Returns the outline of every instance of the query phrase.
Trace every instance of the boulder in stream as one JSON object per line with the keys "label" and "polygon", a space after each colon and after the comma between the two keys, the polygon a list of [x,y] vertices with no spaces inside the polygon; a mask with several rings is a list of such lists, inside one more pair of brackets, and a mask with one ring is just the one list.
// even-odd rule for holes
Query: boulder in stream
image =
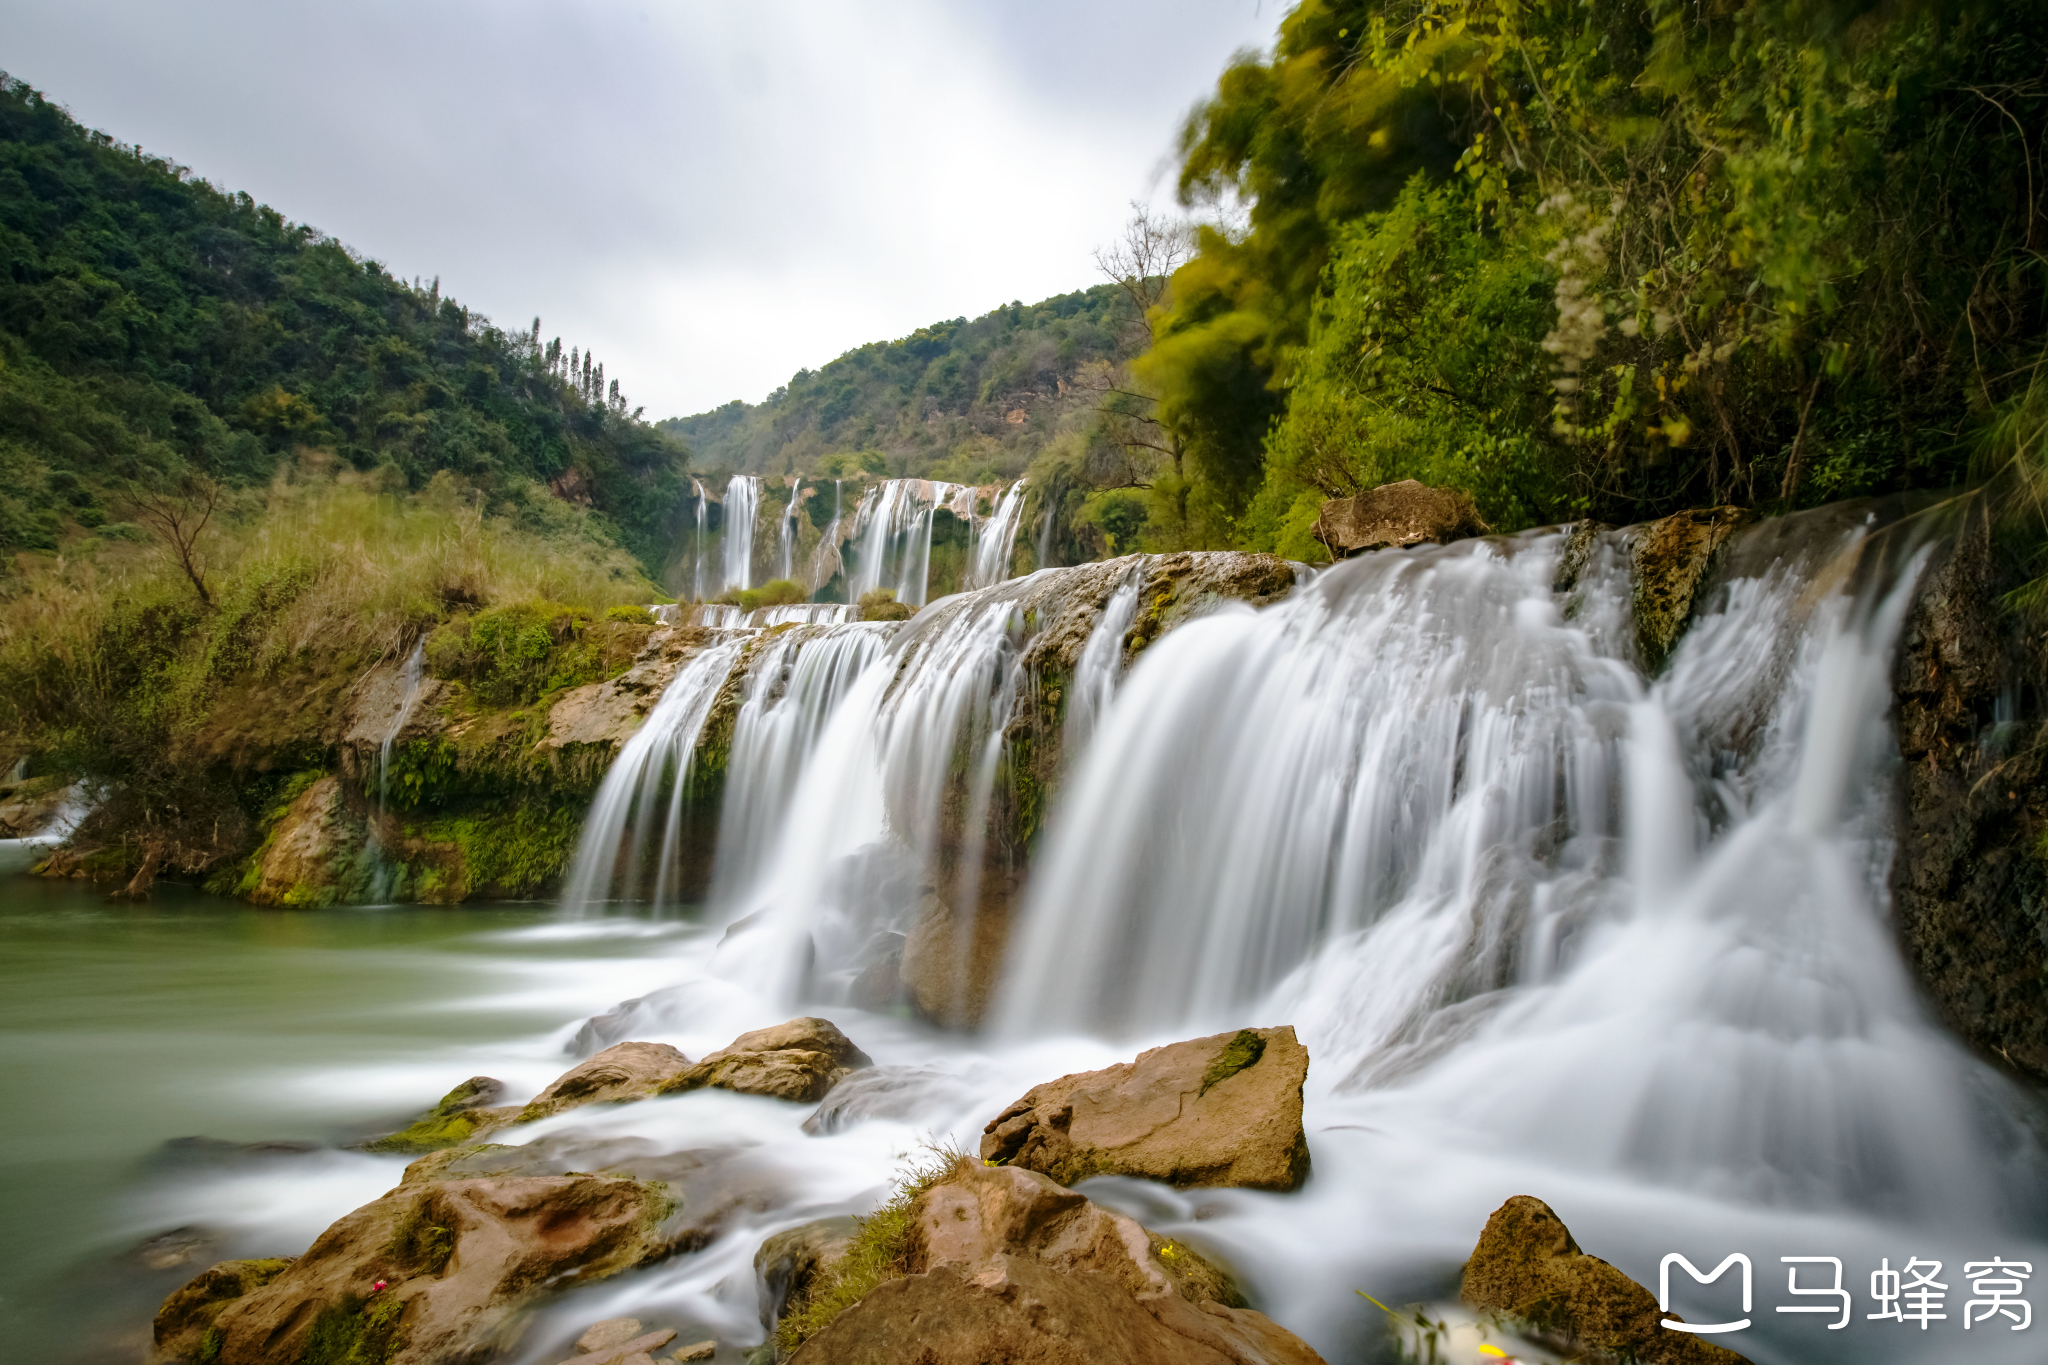
{"label": "boulder in stream", "polygon": [[1106,1210],[1034,1171],[980,1166],[963,1158],[910,1202],[898,1263],[906,1273],[884,1279],[817,1329],[790,1357],[798,1365],[978,1365],[991,1361],[1029,1361],[1052,1365],[1321,1365],[1321,1358],[1305,1343],[1260,1313],[1244,1308],[1226,1277],[1190,1247],[1151,1235],[1132,1219]]}
{"label": "boulder in stream", "polygon": [[431,1110],[405,1129],[364,1144],[364,1150],[393,1153],[423,1153],[471,1142],[514,1120],[519,1111],[513,1108],[490,1108],[490,1103],[502,1093],[503,1083],[491,1077],[479,1076],[466,1080],[447,1093]]}
{"label": "boulder in stream", "polygon": [[1636,528],[1632,545],[1634,592],[1633,608],[1639,648],[1647,668],[1660,668],[1689,620],[1700,588],[1706,581],[1718,552],[1733,533],[1755,519],[1753,513],[1741,507],[1726,506],[1683,511]]}
{"label": "boulder in stream", "polygon": [[1467,1303],[1532,1327],[1537,1334],[1573,1351],[1652,1365],[1739,1365],[1745,1358],[1694,1335],[1661,1327],[1660,1318],[1684,1319],[1659,1309],[1656,1297],[1605,1260],[1583,1253],[1558,1215],[1539,1199],[1515,1195],[1490,1216],[1464,1272],[1461,1294]]}
{"label": "boulder in stream", "polygon": [[1490,533],[1469,497],[1458,490],[1428,486],[1410,479],[1379,486],[1355,496],[1324,501],[1313,532],[1329,551],[1334,561],[1371,550],[1441,544]]}
{"label": "boulder in stream", "polygon": [[1233,1186],[1280,1191],[1297,1189],[1307,1177],[1310,1163],[1302,1116],[1302,1090],[1310,1059],[1289,1025],[1185,1041],[1146,1051],[1134,1061],[1094,1072],[1074,1074],[1037,1086],[986,1125],[979,1151],[984,1160],[1039,1171],[1066,1185],[1101,1174],[1133,1176],[1180,1186]]}
{"label": "boulder in stream", "polygon": [[657,1093],[670,1094],[710,1087],[801,1102],[817,1102],[840,1080],[856,1069],[871,1065],[871,1059],[828,1020],[803,1016],[772,1027],[747,1033],[661,1085]]}
{"label": "boulder in stream", "polygon": [[639,1100],[658,1093],[664,1084],[691,1069],[689,1058],[669,1044],[628,1040],[606,1048],[556,1079],[522,1109],[518,1121],[531,1122],[581,1105]]}
{"label": "boulder in stream", "polygon": [[638,1264],[666,1248],[657,1231],[671,1204],[661,1188],[635,1181],[582,1176],[491,1179],[404,1185],[335,1222],[298,1259],[251,1273],[216,1266],[170,1297],[159,1315],[157,1362],[193,1358],[195,1327],[209,1361],[224,1365],[264,1365],[305,1359],[378,1361],[382,1365],[423,1365],[489,1356],[507,1345],[518,1312],[566,1276],[586,1284]]}

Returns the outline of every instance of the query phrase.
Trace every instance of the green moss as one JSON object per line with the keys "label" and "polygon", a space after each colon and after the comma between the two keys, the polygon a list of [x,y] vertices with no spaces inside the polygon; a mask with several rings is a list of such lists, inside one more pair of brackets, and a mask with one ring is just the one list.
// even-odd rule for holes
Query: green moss
{"label": "green moss", "polygon": [[455,1234],[451,1226],[435,1221],[435,1212],[424,1199],[409,1212],[396,1229],[388,1251],[395,1260],[420,1274],[438,1276],[452,1257],[455,1245]]}
{"label": "green moss", "polygon": [[1239,1031],[1223,1048],[1204,1073],[1199,1094],[1205,1095],[1209,1089],[1255,1064],[1260,1059],[1266,1046],[1265,1039],[1255,1030],[1245,1029]]}
{"label": "green moss", "polygon": [[399,1329],[405,1303],[392,1295],[380,1295],[367,1299],[349,1294],[320,1312],[311,1327],[297,1365],[385,1365],[402,1345]]}
{"label": "green moss", "polygon": [[202,1336],[195,1358],[197,1365],[214,1365],[220,1354],[224,1340],[221,1330],[217,1327],[209,1327]]}
{"label": "green moss", "polygon": [[593,622],[585,612],[556,602],[539,600],[495,606],[473,615],[460,616],[435,630],[426,640],[426,664],[433,676],[463,683],[485,707],[508,708],[532,704],[550,692],[602,680],[623,670],[644,644],[655,623],[644,608],[613,609],[603,620]]}
{"label": "green moss", "polygon": [[908,1170],[890,1200],[873,1215],[856,1220],[858,1229],[841,1257],[820,1270],[801,1302],[791,1306],[774,1330],[774,1342],[783,1355],[789,1355],[882,1283],[910,1273],[907,1261],[914,1224],[913,1205],[922,1194],[952,1176],[969,1159],[963,1153],[933,1148],[929,1160]]}
{"label": "green moss", "polygon": [[446,1095],[433,1109],[405,1129],[365,1144],[365,1151],[399,1153],[425,1153],[465,1143],[483,1122],[469,1105],[475,1099],[475,1091],[470,1082],[466,1081]]}
{"label": "green moss", "polygon": [[653,626],[657,624],[655,617],[645,607],[624,604],[610,607],[604,614],[604,620],[635,625]]}
{"label": "green moss", "polygon": [[[499,897],[519,898],[537,893],[560,879],[574,853],[582,824],[581,811],[567,808],[518,805],[507,811],[489,811],[434,820],[417,828],[417,835],[433,843],[453,843],[461,852],[467,895],[484,889]],[[442,878],[432,869],[421,874],[422,888]]]}

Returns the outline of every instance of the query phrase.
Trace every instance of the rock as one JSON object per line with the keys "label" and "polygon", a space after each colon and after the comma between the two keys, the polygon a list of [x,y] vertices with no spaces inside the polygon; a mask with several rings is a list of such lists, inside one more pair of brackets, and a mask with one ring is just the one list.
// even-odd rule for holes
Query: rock
{"label": "rock", "polygon": [[1066,1185],[1101,1173],[1132,1176],[1180,1186],[1234,1186],[1281,1191],[1297,1189],[1308,1176],[1309,1158],[1302,1118],[1302,1089],[1310,1059],[1289,1025],[1190,1040],[1146,1051],[1133,1062],[1061,1078],[1034,1088],[987,1125],[979,1149],[983,1160],[1039,1171]]}
{"label": "rock", "polygon": [[1567,1340],[1573,1347],[1650,1365],[1732,1365],[1745,1359],[1698,1336],[1661,1327],[1660,1318],[1684,1319],[1659,1311],[1656,1296],[1601,1259],[1583,1253],[1557,1215],[1545,1203],[1530,1196],[1514,1196],[1492,1214],[1465,1269],[1461,1293],[1466,1303],[1530,1324],[1540,1332]]}
{"label": "rock", "polygon": [[1313,532],[1337,561],[1375,548],[1404,548],[1427,543],[1442,544],[1490,533],[1467,494],[1451,489],[1430,487],[1411,479],[1383,485],[1355,496],[1325,501]]}
{"label": "rock", "polygon": [[[492,1354],[507,1345],[519,1312],[567,1275],[586,1285],[639,1263],[664,1249],[655,1231],[670,1206],[660,1189],[633,1181],[586,1177],[475,1180],[402,1186],[329,1226],[306,1253],[260,1284],[250,1284],[221,1305],[210,1324],[218,1365],[265,1365],[304,1358],[317,1337],[328,1360],[373,1360],[388,1365],[425,1365]],[[165,1303],[164,1314],[202,1286],[196,1280]]]}
{"label": "rock", "polygon": [[615,1318],[605,1320],[592,1325],[574,1343],[579,1352],[588,1353],[622,1345],[640,1335],[642,1323],[636,1318]]}
{"label": "rock", "polygon": [[427,1152],[471,1142],[511,1121],[519,1113],[515,1108],[493,1109],[487,1106],[503,1091],[503,1083],[487,1076],[472,1077],[447,1093],[434,1108],[406,1129],[363,1144],[364,1151],[400,1153]]}
{"label": "rock", "polygon": [[715,1358],[717,1351],[717,1342],[713,1340],[704,1340],[682,1348],[668,1358],[680,1365],[686,1365],[690,1362],[708,1361]]}
{"label": "rock", "polygon": [[615,679],[567,690],[555,701],[548,714],[548,734],[539,742],[544,751],[557,752],[581,745],[613,751],[637,729],[693,650],[678,648],[680,632],[657,631],[635,664]]}
{"label": "rock", "polygon": [[815,1136],[835,1133],[858,1122],[876,1118],[910,1120],[944,1105],[957,1105],[971,1100],[976,1093],[973,1078],[945,1068],[921,1066],[877,1066],[859,1070],[839,1083],[802,1126],[804,1132]]}
{"label": "rock", "polygon": [[154,1316],[152,1361],[176,1361],[196,1358],[202,1351],[203,1341],[224,1306],[270,1283],[292,1263],[291,1257],[281,1259],[224,1261],[211,1266],[169,1296]]}
{"label": "rock", "polygon": [[891,934],[896,948],[875,958],[850,982],[846,1002],[860,1009],[875,1011],[887,1010],[907,1001],[907,992],[902,980],[902,969],[904,936]]}
{"label": "rock", "polygon": [[1591,559],[1602,534],[1614,529],[1607,524],[1590,520],[1584,520],[1571,524],[1565,531],[1564,545],[1560,551],[1552,585],[1553,592],[1570,593],[1576,589],[1580,578]]}
{"label": "rock", "polygon": [[1707,577],[1717,553],[1733,532],[1754,520],[1754,514],[1743,508],[1725,506],[1684,511],[1637,528],[1632,543],[1634,579],[1634,615],[1639,647],[1647,669],[1660,669],[1689,619],[1698,591]]}
{"label": "rock", "polygon": [[[592,1335],[589,1331],[577,1343],[579,1349],[587,1351],[562,1365],[636,1365],[636,1361],[653,1365],[652,1352],[668,1344],[678,1334],[672,1329],[660,1329],[653,1332],[634,1336],[594,1347],[585,1347],[584,1342]],[[620,1323],[630,1323],[637,1334],[640,1324],[635,1319],[615,1319],[597,1325],[605,1328]]]}
{"label": "rock", "polygon": [[319,908],[333,903],[339,895],[339,882],[346,874],[346,861],[353,850],[346,826],[339,779],[331,774],[316,781],[293,801],[282,818],[278,821],[259,856],[255,884],[245,895],[251,903],[269,906]]}
{"label": "rock", "polygon": [[78,790],[75,786],[59,785],[56,778],[28,780],[14,785],[0,785],[0,838],[30,838],[44,833],[61,815]]}
{"label": "rock", "polygon": [[963,925],[945,901],[928,891],[920,904],[919,915],[905,943],[899,969],[901,985],[915,1013],[940,1027],[970,1029],[980,1025],[1000,974],[1007,935],[1007,916],[977,914],[970,924]]}
{"label": "rock", "polygon": [[845,1253],[859,1227],[853,1218],[844,1216],[815,1221],[777,1233],[763,1242],[754,1257],[762,1326],[772,1333],[785,1314],[802,1304],[820,1271],[837,1262]]}
{"label": "rock", "polygon": [[817,1102],[850,1071],[871,1065],[871,1060],[827,1020],[806,1017],[742,1035],[726,1048],[714,1052],[661,1086],[658,1093],[669,1094],[710,1087],[803,1102]]}
{"label": "rock", "polygon": [[1102,1209],[1034,1171],[986,1167],[964,1161],[913,1201],[906,1260],[911,1273],[884,1281],[812,1336],[791,1358],[798,1365],[979,1365],[992,1361],[1092,1365],[1110,1361],[1156,1365],[1321,1365],[1315,1351],[1265,1316],[1214,1298],[1211,1287],[1228,1283],[1212,1268],[1198,1278],[1175,1268],[1202,1262],[1193,1249],[1151,1237],[1133,1219]]}
{"label": "rock", "polygon": [[690,1061],[682,1052],[667,1044],[627,1040],[603,1050],[556,1079],[522,1109],[519,1121],[529,1122],[587,1104],[638,1100],[658,1093],[662,1085],[690,1069]]}

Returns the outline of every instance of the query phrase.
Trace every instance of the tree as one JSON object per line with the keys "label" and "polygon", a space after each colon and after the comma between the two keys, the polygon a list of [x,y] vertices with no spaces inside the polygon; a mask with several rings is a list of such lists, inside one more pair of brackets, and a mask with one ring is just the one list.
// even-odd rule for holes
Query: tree
{"label": "tree", "polygon": [[193,586],[203,606],[210,608],[215,604],[205,581],[206,562],[197,548],[221,501],[223,489],[215,480],[202,475],[192,475],[174,491],[150,490],[137,484],[127,495],[134,520],[150,532],[165,555],[181,569]]}

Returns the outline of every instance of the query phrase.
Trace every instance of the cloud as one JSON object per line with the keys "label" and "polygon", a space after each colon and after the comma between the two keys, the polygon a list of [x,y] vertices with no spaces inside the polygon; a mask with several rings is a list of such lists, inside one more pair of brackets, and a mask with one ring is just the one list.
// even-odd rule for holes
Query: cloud
{"label": "cloud", "polygon": [[1266,42],[1279,14],[1250,0],[1047,0],[1031,5],[950,0],[765,0],[736,4],[424,0],[315,7],[228,0],[25,0],[11,12],[8,66],[82,119],[330,232],[404,276],[440,277],[445,291],[511,327],[541,315],[545,333],[593,350],[651,416],[684,413],[765,392],[859,343],[1092,283],[1091,248],[1115,235],[1131,197],[1155,197],[1179,121],[1237,48]]}

